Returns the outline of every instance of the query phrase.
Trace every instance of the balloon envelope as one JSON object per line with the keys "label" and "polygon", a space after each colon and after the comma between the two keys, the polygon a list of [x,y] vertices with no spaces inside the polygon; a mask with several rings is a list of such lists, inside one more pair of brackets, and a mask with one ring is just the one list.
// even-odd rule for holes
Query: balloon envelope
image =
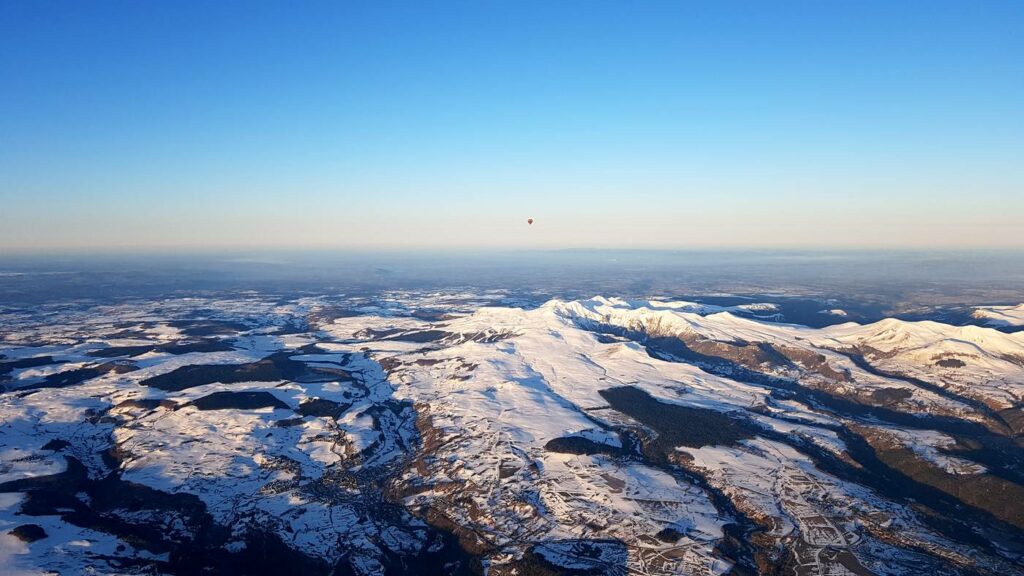
{"label": "balloon envelope", "polygon": [[527,221],[529,225],[533,225],[531,224],[535,221],[531,218],[528,218]]}

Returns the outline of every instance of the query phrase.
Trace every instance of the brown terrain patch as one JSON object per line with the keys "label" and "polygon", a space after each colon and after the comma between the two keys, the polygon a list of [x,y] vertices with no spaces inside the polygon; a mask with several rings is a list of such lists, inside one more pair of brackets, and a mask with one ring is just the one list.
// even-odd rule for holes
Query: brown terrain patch
{"label": "brown terrain patch", "polygon": [[971,506],[985,511],[999,519],[1018,528],[1024,528],[1024,486],[988,473],[959,475],[948,472],[923,458],[910,449],[902,445],[892,436],[872,428],[861,426],[850,427],[868,442],[883,463],[918,482],[935,488],[950,495]]}

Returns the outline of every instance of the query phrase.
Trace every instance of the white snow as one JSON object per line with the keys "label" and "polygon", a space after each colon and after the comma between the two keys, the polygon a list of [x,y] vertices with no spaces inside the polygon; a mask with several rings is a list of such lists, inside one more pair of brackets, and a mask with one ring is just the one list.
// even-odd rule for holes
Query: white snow
{"label": "white snow", "polygon": [[[130,359],[140,370],[102,376],[74,386],[0,395],[0,481],[59,473],[66,460],[41,446],[58,439],[70,442],[65,454],[80,459],[95,477],[106,472],[98,455],[113,444],[121,450],[123,479],[169,492],[196,494],[218,522],[233,528],[238,539],[250,525],[276,531],[291,547],[336,562],[341,540],[367,575],[380,568],[381,549],[413,554],[429,546],[423,522],[409,515],[401,526],[367,517],[358,498],[366,486],[336,479],[384,473],[409,511],[428,507],[481,535],[496,550],[488,560],[496,564],[518,557],[533,545],[560,540],[613,539],[628,543],[626,566],[636,574],[725,573],[731,565],[715,550],[727,522],[706,491],[666,467],[627,458],[556,453],[544,448],[553,439],[572,436],[623,449],[618,429],[640,429],[638,422],[610,408],[600,391],[619,386],[637,387],[660,401],[742,415],[765,430],[737,445],[679,449],[679,463],[734,499],[743,512],[769,519],[775,537],[801,537],[815,547],[855,547],[854,526],[869,524],[878,531],[898,529],[903,539],[957,547],[926,530],[911,510],[818,469],[807,455],[772,437],[799,438],[841,459],[847,448],[835,431],[844,420],[797,400],[774,397],[771,389],[712,374],[693,364],[654,358],[641,343],[646,336],[685,336],[721,342],[767,343],[805,351],[851,379],[840,383],[798,366],[764,369],[807,386],[857,397],[892,387],[911,392],[899,407],[909,412],[977,419],[979,413],[956,394],[1000,408],[1024,401],[1024,336],[982,327],[888,320],[866,325],[850,323],[819,329],[776,322],[777,307],[762,302],[723,307],[691,302],[605,298],[575,301],[553,300],[537,308],[504,306],[507,296],[501,291],[486,294],[393,292],[378,300],[355,298],[340,308],[364,314],[330,317],[305,334],[273,334],[275,327],[320,310],[317,298],[286,305],[254,298],[169,300],[54,310],[46,321],[21,316],[3,328],[0,351],[10,359],[52,354],[64,370],[98,362],[85,352],[104,346],[187,341],[188,337],[170,325],[172,316],[202,308],[215,320],[245,320],[248,328],[229,338],[233,351],[175,355],[156,351]],[[0,494],[0,564],[13,570],[77,572],[87,553],[116,555],[117,538],[69,526],[57,517],[34,518],[52,537],[27,546],[7,535],[22,496]],[[353,381],[214,383],[169,393],[139,385],[146,378],[192,364],[235,364],[255,361],[282,350],[309,366],[344,367]],[[984,474],[985,467],[942,451],[955,441],[941,432],[888,430],[926,460],[957,474]],[[202,410],[185,404],[212,392],[268,392],[290,409]],[[898,378],[864,371],[846,355],[859,350],[874,367],[924,380],[951,393],[942,395]],[[313,397],[349,406],[339,418],[300,416],[294,410]],[[436,329],[456,336],[435,343],[388,340],[389,335]],[[15,370],[10,377],[18,386],[38,381],[58,368],[48,366]],[[112,405],[142,399],[174,401],[177,406],[154,409]],[[677,542],[665,542],[653,537],[668,527],[681,533]],[[606,328],[634,339],[599,338]],[[325,352],[306,354],[297,350],[310,342]],[[138,334],[119,338],[126,325],[138,327]],[[415,452],[420,443],[430,445],[428,455]],[[408,316],[426,311],[433,322]],[[572,555],[556,546],[550,554]]]}
{"label": "white snow", "polygon": [[998,327],[1013,327],[1024,326],[1024,303],[1013,306],[997,306],[975,307],[972,317],[979,319],[984,320],[987,325]]}

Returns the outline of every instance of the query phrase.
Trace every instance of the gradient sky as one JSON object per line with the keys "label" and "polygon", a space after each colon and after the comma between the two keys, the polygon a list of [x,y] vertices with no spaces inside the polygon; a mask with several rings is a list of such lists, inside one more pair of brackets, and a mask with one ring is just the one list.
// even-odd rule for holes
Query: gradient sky
{"label": "gradient sky", "polygon": [[1024,247],[1024,1],[614,2],[250,2],[6,0],[0,4],[0,251],[132,248],[687,247]]}

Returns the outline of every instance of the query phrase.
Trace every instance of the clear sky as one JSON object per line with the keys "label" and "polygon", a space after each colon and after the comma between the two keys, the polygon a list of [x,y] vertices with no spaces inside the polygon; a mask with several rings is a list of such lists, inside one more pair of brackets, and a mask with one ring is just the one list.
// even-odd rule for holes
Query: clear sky
{"label": "clear sky", "polygon": [[0,3],[0,251],[126,248],[691,247],[1024,247],[1024,1],[617,2],[399,2],[107,1],[6,0]]}

